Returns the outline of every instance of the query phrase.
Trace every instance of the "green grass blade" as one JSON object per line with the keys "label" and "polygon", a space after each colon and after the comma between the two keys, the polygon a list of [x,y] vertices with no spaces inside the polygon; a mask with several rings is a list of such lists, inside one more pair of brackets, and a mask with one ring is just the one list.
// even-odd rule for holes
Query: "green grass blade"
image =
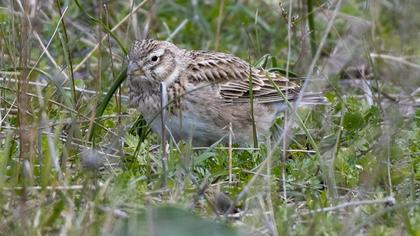
{"label": "green grass blade", "polygon": [[[112,97],[117,90],[126,78],[127,76],[127,67],[124,67],[120,72],[117,77],[117,78],[111,86],[111,87],[102,101],[96,109],[95,118],[98,118],[102,116],[104,112]],[[95,124],[94,124],[89,135],[89,141],[90,141],[94,142],[95,133],[97,125]]]}

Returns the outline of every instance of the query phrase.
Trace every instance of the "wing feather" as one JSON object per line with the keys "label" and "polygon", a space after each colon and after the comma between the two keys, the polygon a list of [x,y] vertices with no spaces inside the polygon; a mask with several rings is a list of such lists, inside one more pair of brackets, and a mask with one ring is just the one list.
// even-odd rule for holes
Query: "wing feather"
{"label": "wing feather", "polygon": [[[219,94],[226,102],[237,103],[249,103],[250,89],[249,78],[251,74],[252,89],[254,101],[261,103],[269,103],[282,101],[286,98],[292,100],[300,90],[299,84],[283,76],[260,69],[253,68],[249,68],[249,64],[242,60],[229,54],[210,52],[192,51],[191,55],[193,63],[187,69],[190,73],[186,75],[188,80],[192,83],[199,83],[206,82],[217,83],[219,86]],[[278,93],[275,84],[284,95]]]}

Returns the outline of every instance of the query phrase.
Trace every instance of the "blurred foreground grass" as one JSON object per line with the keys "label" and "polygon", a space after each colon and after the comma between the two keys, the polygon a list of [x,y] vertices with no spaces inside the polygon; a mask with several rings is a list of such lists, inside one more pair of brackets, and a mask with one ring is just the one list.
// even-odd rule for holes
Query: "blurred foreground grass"
{"label": "blurred foreground grass", "polygon": [[[381,235],[420,234],[420,50],[417,43],[420,33],[420,6],[415,0],[363,1],[352,0],[344,1],[251,1],[198,0],[184,1],[69,1],[49,0],[37,1],[3,0],[0,4],[0,235],[80,234],[197,235],[217,235],[358,234]],[[258,150],[240,150],[219,146],[197,150],[185,143],[171,144],[168,155],[167,186],[162,187],[161,151],[157,137],[150,133],[136,111],[127,108],[127,87],[121,86],[108,102],[104,103],[105,95],[125,71],[126,50],[134,39],[147,37],[174,41],[179,47],[229,52],[255,63],[261,58],[270,58],[264,67],[286,69],[309,78],[307,91],[324,90],[330,105],[307,107],[280,117],[276,125],[278,129],[289,128],[284,142],[262,144]],[[310,29],[308,25],[308,3],[313,9]],[[105,104],[103,113],[97,116],[99,104]],[[232,213],[224,214],[233,202]]]}

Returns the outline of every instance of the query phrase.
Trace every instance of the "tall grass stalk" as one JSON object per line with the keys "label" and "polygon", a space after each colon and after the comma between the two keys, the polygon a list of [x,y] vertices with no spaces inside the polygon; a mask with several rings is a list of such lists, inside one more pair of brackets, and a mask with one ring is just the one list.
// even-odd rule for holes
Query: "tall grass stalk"
{"label": "tall grass stalk", "polygon": [[76,88],[75,82],[73,68],[73,62],[71,54],[71,52],[68,45],[69,39],[64,19],[64,15],[68,8],[66,7],[64,12],[62,12],[61,7],[60,1],[56,0],[56,5],[58,12],[60,16],[60,20],[64,37],[60,37],[61,41],[63,45],[63,50],[65,57],[66,63],[69,67],[71,82],[72,93],[74,108],[78,109],[77,108],[77,100],[76,91],[75,86]]}
{"label": "tall grass stalk", "polygon": [[310,34],[310,43],[311,53],[312,57],[315,57],[317,49],[316,37],[315,20],[314,1],[312,0],[307,0],[307,15],[308,23]]}
{"label": "tall grass stalk", "polygon": [[258,148],[258,140],[255,120],[254,111],[254,106],[253,87],[253,80],[251,74],[252,73],[251,68],[252,68],[250,64],[249,67],[249,75],[248,79],[249,87],[249,91],[250,109],[250,114],[252,123],[252,127],[253,141],[254,148]]}

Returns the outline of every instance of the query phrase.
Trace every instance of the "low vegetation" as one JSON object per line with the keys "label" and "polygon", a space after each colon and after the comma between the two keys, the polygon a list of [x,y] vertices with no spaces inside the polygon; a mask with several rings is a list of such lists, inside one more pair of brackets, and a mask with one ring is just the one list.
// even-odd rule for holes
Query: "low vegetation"
{"label": "low vegetation", "polygon": [[[174,235],[261,235],[317,234],[336,235],[420,235],[420,51],[418,44],[420,25],[420,5],[413,1],[388,0],[384,1],[351,0],[315,1],[190,0],[169,1],[149,0],[112,1],[50,0],[3,0],[0,6],[0,235],[89,235],[93,234]],[[224,51],[234,54],[258,66],[283,74],[304,77],[305,92],[323,91],[328,102],[322,105],[298,106],[293,102],[273,127],[274,139],[255,147],[224,146],[219,144],[209,147],[192,147],[188,142],[170,143],[167,150],[163,151],[158,137],[152,133],[137,111],[128,107],[127,88],[125,84],[127,50],[134,39],[147,37],[168,40],[183,48]]]}

